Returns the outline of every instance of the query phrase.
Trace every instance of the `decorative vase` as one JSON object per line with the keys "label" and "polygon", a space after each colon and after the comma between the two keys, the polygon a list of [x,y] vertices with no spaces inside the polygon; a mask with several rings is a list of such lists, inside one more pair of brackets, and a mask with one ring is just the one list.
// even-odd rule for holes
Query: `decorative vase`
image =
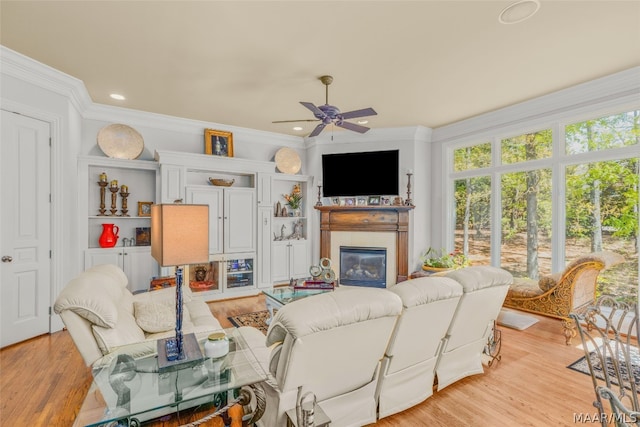
{"label": "decorative vase", "polygon": [[99,239],[99,245],[104,248],[110,248],[115,246],[117,242],[119,235],[119,227],[113,224],[102,224],[103,228],[103,231]]}
{"label": "decorative vase", "polygon": [[296,217],[300,217],[302,216],[301,211],[301,209],[299,208],[297,208],[293,210],[293,216]]}

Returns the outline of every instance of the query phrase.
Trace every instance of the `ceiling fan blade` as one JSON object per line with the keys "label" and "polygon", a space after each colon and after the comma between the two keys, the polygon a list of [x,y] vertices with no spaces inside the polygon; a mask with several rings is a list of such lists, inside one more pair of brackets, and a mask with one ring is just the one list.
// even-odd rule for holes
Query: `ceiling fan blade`
{"label": "ceiling fan blade", "polygon": [[348,122],[336,122],[335,124],[340,127],[353,131],[361,133],[365,133],[370,129],[367,127],[356,124]]}
{"label": "ceiling fan blade", "polygon": [[317,117],[324,117],[325,115],[326,114],[312,103],[306,102],[299,102],[308,109],[313,112],[313,114]]}
{"label": "ceiling fan blade", "polygon": [[320,134],[326,125],[323,123],[318,124],[316,127],[311,133],[308,137],[314,137]]}
{"label": "ceiling fan blade", "polygon": [[345,119],[349,119],[368,116],[377,115],[377,112],[372,108],[366,108],[364,109],[351,111],[343,113],[341,113],[342,118]]}
{"label": "ceiling fan blade", "polygon": [[272,123],[281,123],[300,122],[315,122],[320,121],[317,119],[303,119],[299,120],[286,120],[276,121],[272,121]]}

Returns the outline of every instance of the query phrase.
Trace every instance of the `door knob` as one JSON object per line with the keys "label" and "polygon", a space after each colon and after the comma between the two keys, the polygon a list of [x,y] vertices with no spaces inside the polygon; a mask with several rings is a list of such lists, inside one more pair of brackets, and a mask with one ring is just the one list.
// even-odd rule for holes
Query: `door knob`
{"label": "door knob", "polygon": [[9,263],[7,262],[12,262],[12,257],[10,256],[4,256],[1,258],[2,262]]}

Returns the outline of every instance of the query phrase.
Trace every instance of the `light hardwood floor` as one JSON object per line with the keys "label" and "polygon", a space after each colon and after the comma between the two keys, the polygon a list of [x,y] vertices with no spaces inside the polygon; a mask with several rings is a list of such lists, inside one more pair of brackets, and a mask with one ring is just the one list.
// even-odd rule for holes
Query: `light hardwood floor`
{"label": "light hardwood floor", "polygon": [[[380,420],[375,426],[564,426],[575,425],[574,414],[581,413],[594,414],[592,403],[594,396],[590,377],[565,367],[583,355],[581,350],[576,347],[578,339],[573,346],[565,346],[561,323],[557,320],[536,316],[540,321],[525,331],[502,328],[502,360],[485,369],[485,373],[466,378],[436,393],[424,402],[399,414]],[[41,336],[0,350],[0,426],[71,426],[91,383],[91,373],[82,360],[67,332],[60,332]],[[224,327],[230,326],[227,316],[265,309],[263,296],[209,303],[211,309]],[[158,425],[177,425],[168,421]]]}

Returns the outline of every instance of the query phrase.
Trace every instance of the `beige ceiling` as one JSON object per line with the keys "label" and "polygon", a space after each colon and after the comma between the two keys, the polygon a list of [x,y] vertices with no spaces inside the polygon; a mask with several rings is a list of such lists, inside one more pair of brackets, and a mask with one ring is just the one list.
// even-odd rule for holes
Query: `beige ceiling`
{"label": "beige ceiling", "polygon": [[[329,103],[345,111],[373,107],[378,113],[366,125],[379,128],[421,125],[434,128],[640,65],[640,1],[542,1],[539,12],[529,20],[512,26],[498,23],[498,12],[516,0],[504,1],[114,1],[0,1],[0,43],[5,46],[82,80],[94,102],[187,118],[301,136],[307,135],[317,123],[302,123],[304,131],[292,131],[293,124],[271,124],[275,120],[314,118],[298,101],[325,104],[325,90],[317,77],[328,73],[335,78],[329,89]],[[126,101],[114,101],[108,97],[113,91],[127,96]]]}

